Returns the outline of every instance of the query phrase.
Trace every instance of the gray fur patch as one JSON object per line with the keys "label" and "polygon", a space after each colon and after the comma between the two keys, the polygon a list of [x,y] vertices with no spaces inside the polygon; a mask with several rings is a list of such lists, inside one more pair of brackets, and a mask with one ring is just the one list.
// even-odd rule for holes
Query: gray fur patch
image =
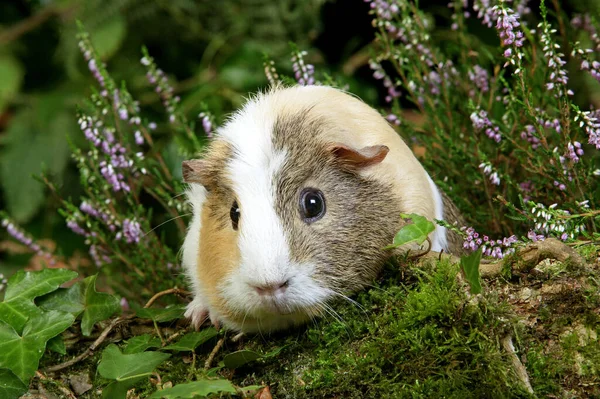
{"label": "gray fur patch", "polygon": [[[373,280],[390,254],[381,248],[391,243],[398,226],[399,202],[392,194],[392,186],[365,179],[355,171],[346,167],[326,148],[334,143],[319,142],[319,132],[323,129],[336,129],[335,125],[329,121],[310,118],[310,108],[296,114],[279,116],[274,126],[273,143],[275,149],[287,152],[286,160],[274,179],[276,196],[275,209],[288,235],[287,239],[293,261],[316,264],[315,278],[325,286],[338,292],[346,292],[360,289]],[[324,193],[327,214],[321,219],[311,224],[304,223],[300,211],[300,192],[307,187],[317,188]]]}

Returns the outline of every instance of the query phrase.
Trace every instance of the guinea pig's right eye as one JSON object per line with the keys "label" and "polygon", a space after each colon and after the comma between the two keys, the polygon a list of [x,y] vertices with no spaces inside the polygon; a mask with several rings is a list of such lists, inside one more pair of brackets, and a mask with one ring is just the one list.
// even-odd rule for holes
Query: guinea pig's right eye
{"label": "guinea pig's right eye", "polygon": [[240,210],[236,200],[234,201],[232,206],[230,210],[230,217],[232,221],[232,226],[234,230],[238,229],[239,220],[240,216]]}
{"label": "guinea pig's right eye", "polygon": [[300,195],[300,212],[305,222],[310,224],[322,218],[326,211],[324,194],[320,190],[313,188],[305,188]]}

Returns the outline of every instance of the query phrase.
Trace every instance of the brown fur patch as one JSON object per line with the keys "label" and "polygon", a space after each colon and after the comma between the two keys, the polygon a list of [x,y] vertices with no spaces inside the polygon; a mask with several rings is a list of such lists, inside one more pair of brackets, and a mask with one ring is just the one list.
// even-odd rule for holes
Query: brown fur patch
{"label": "brown fur patch", "polygon": [[[220,313],[226,315],[230,313],[218,291],[221,282],[239,266],[240,254],[237,243],[239,234],[232,227],[229,218],[229,211],[233,201],[232,197],[223,197],[212,192],[205,202],[202,214],[202,228],[200,232],[200,239],[197,270],[199,278],[203,283],[204,291],[211,305],[218,309]],[[227,225],[222,222],[226,217],[229,222]]]}

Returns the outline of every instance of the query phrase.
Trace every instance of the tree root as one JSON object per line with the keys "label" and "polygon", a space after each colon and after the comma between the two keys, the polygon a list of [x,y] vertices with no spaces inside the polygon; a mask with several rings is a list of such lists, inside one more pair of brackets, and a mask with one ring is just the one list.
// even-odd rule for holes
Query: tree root
{"label": "tree root", "polygon": [[[480,276],[483,278],[492,278],[500,276],[503,269],[508,266],[514,271],[524,273],[529,272],[545,259],[554,259],[563,262],[569,262],[574,266],[581,268],[585,268],[585,262],[581,256],[572,248],[560,241],[554,238],[547,238],[547,239],[528,244],[526,246],[519,249],[512,255],[504,259],[490,262],[483,260],[480,264]],[[421,260],[448,260],[454,263],[460,263],[460,258],[456,256],[448,254],[435,252],[429,252],[418,258]]]}

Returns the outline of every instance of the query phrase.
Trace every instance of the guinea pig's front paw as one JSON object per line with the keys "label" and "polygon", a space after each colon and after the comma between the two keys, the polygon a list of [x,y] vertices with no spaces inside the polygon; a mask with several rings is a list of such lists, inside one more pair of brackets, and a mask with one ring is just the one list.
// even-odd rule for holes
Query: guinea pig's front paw
{"label": "guinea pig's front paw", "polygon": [[193,301],[188,304],[184,316],[190,320],[191,324],[195,330],[199,330],[201,326],[208,318],[209,314],[208,309],[204,305],[199,297],[196,297]]}

